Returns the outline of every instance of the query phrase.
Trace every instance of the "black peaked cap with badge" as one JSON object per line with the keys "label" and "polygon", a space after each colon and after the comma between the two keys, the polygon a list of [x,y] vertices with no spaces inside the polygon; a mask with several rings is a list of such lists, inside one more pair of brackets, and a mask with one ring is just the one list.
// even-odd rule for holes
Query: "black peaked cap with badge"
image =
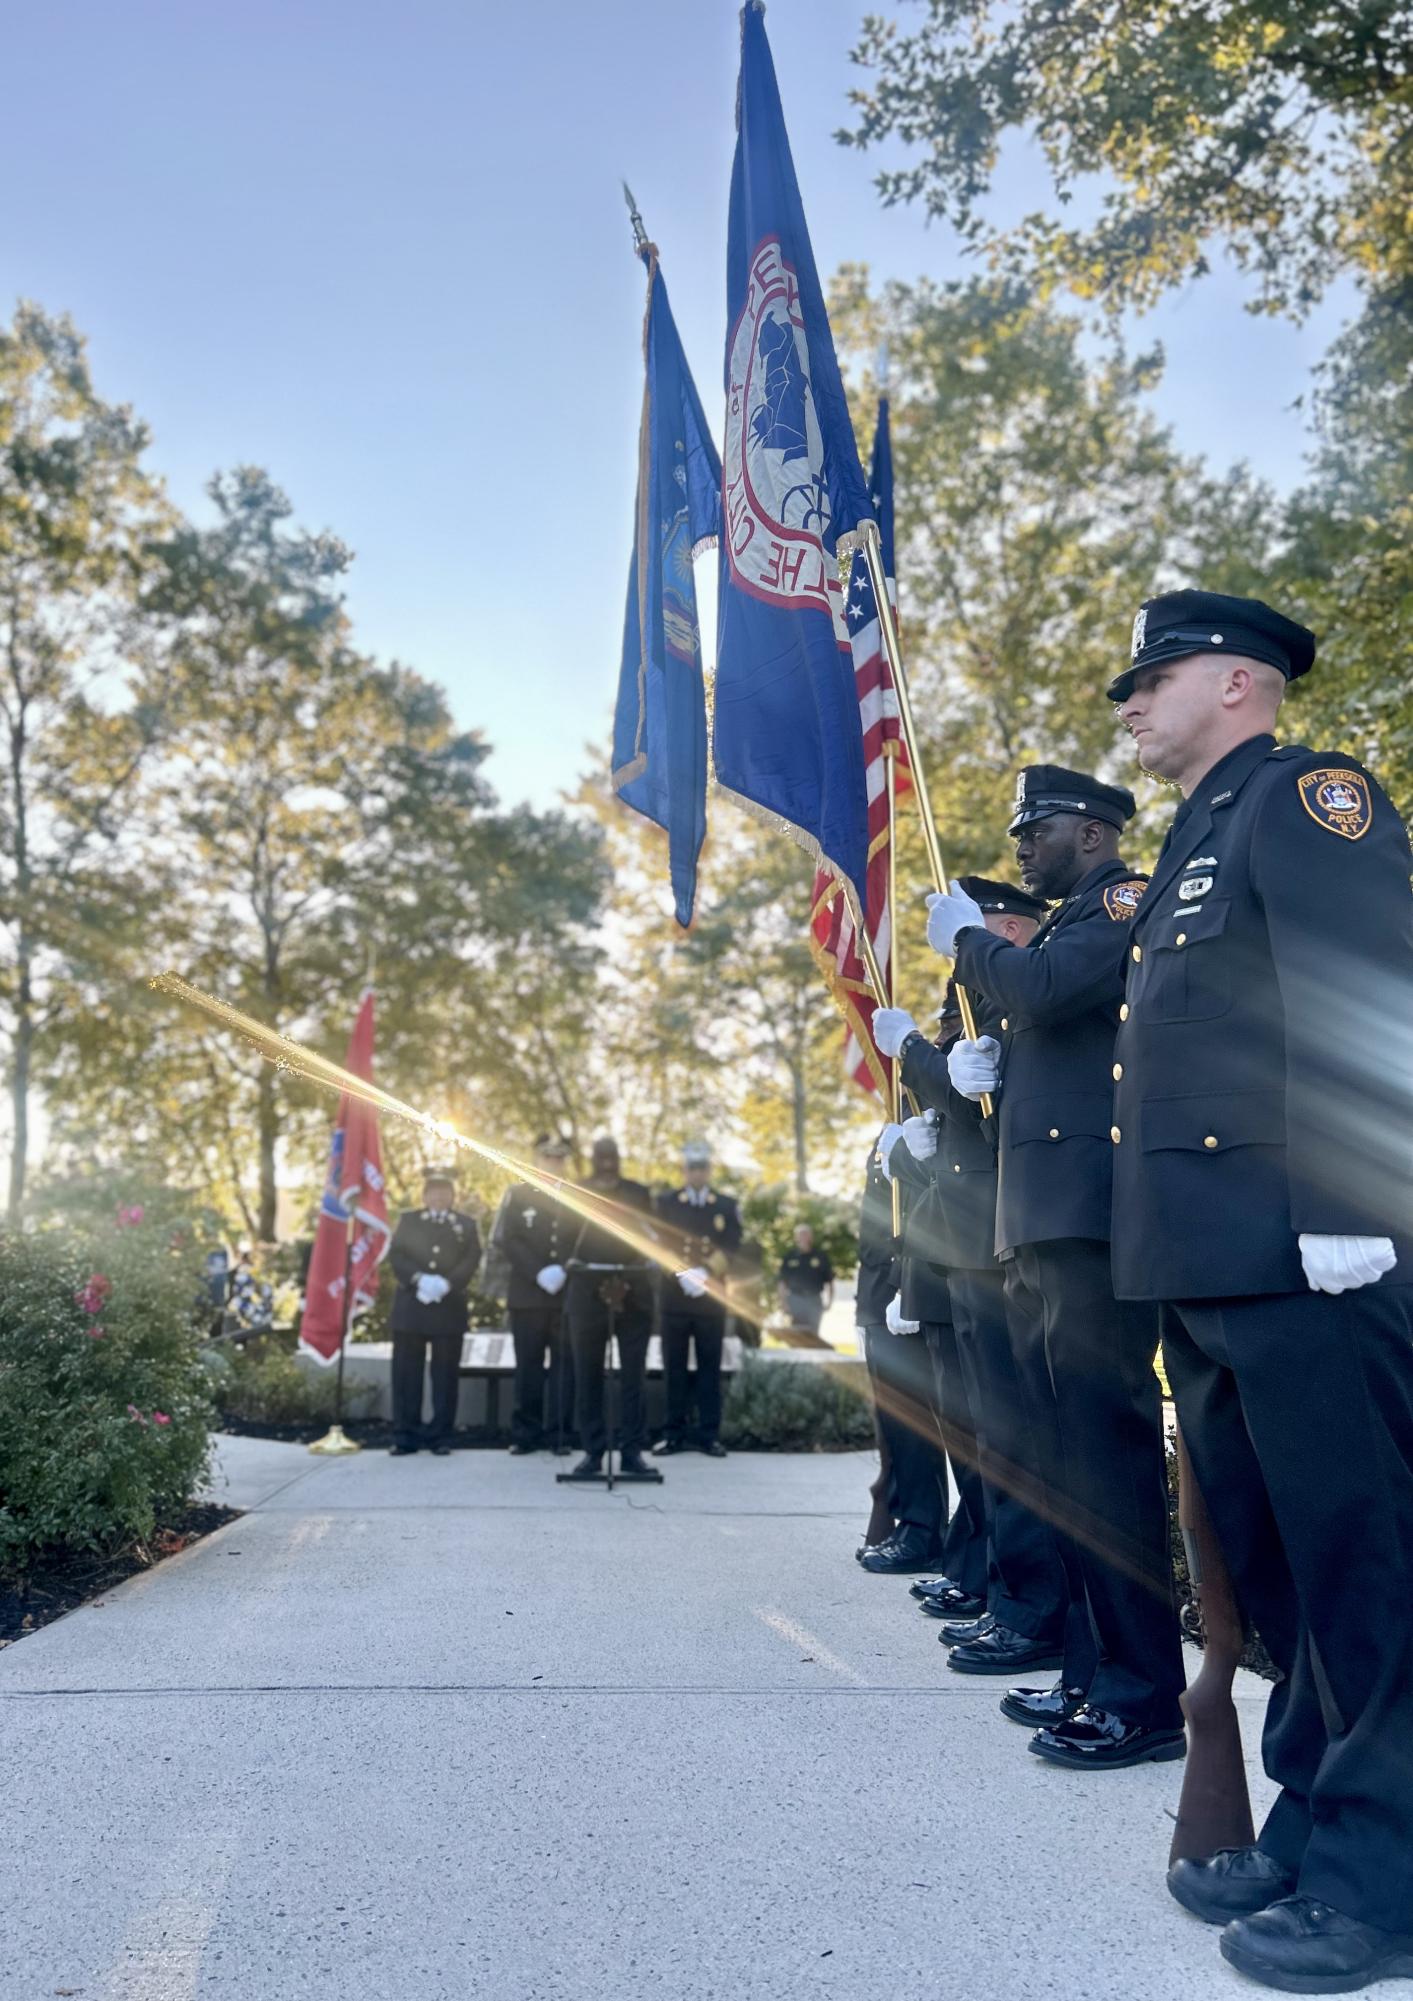
{"label": "black peaked cap with badge", "polygon": [[1101,820],[1118,828],[1125,826],[1137,810],[1134,795],[1125,787],[1107,784],[1088,774],[1053,765],[1035,765],[1022,768],[1018,776],[1013,815],[1007,831],[1013,837],[1023,826],[1063,813]]}
{"label": "black peaked cap with badge", "polygon": [[973,875],[958,878],[959,887],[977,903],[984,913],[1014,916],[1042,921],[1049,906],[1017,885]]}
{"label": "black peaked cap with badge", "polygon": [[1107,687],[1106,698],[1121,703],[1131,696],[1139,671],[1196,653],[1221,652],[1261,661],[1278,669],[1289,682],[1308,672],[1315,660],[1317,640],[1310,630],[1258,600],[1186,588],[1144,601],[1136,615],[1133,626],[1130,665]]}

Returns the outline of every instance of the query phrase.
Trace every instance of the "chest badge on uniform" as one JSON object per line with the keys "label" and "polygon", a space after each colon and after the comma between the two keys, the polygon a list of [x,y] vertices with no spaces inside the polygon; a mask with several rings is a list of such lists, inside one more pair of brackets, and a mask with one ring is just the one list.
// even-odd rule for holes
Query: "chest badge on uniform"
{"label": "chest badge on uniform", "polygon": [[713,1218],[714,1228],[718,1231],[723,1231],[725,1228],[725,1218],[723,1214],[719,1212]]}
{"label": "chest badge on uniform", "polygon": [[1301,802],[1308,814],[1326,830],[1350,840],[1359,840],[1372,825],[1372,804],[1368,781],[1362,774],[1349,768],[1324,768],[1301,775],[1297,782]]}
{"label": "chest badge on uniform", "polygon": [[1133,918],[1147,886],[1142,880],[1132,880],[1113,885],[1105,890],[1103,899],[1105,911],[1114,921],[1127,921]]}
{"label": "chest badge on uniform", "polygon": [[1213,887],[1213,878],[1209,875],[1185,878],[1179,885],[1178,893],[1180,900],[1189,901],[1205,895]]}

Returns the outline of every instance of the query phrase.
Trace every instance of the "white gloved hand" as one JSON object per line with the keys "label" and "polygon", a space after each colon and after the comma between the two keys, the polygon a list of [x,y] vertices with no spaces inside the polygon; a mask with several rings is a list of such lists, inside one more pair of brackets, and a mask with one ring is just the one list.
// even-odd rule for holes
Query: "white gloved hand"
{"label": "white gloved hand", "polygon": [[696,1299],[705,1295],[709,1289],[709,1274],[704,1268],[696,1267],[676,1273],[677,1280],[682,1291],[688,1298]]}
{"label": "white gloved hand", "polygon": [[446,1296],[450,1289],[449,1281],[443,1275],[427,1273],[419,1275],[417,1286],[417,1297],[423,1305],[438,1303]]}
{"label": "white gloved hand", "polygon": [[896,1058],[906,1037],[917,1030],[917,1022],[907,1010],[894,1007],[880,1007],[875,1010],[872,1020],[873,1039],[880,1055],[886,1059]]}
{"label": "white gloved hand", "polygon": [[918,1333],[920,1329],[920,1321],[904,1318],[902,1313],[900,1297],[895,1295],[888,1305],[885,1312],[885,1323],[888,1331],[895,1335],[909,1335]]}
{"label": "white gloved hand", "polygon": [[1301,1233],[1298,1239],[1304,1271],[1311,1290],[1337,1294],[1373,1283],[1395,1266],[1396,1256],[1391,1238]]}
{"label": "white gloved hand", "polygon": [[929,1111],[905,1121],[901,1127],[902,1137],[910,1154],[919,1162],[931,1159],[936,1155],[938,1147],[938,1132],[935,1112]]}
{"label": "white gloved hand", "polygon": [[927,940],[933,950],[945,957],[953,958],[956,934],[967,926],[984,926],[984,913],[974,899],[953,882],[949,893],[935,892],[928,895]]}
{"label": "white gloved hand", "polygon": [[566,1283],[566,1273],[562,1265],[554,1263],[540,1269],[536,1276],[536,1284],[549,1295],[556,1295]]}
{"label": "white gloved hand", "polygon": [[994,1038],[987,1036],[975,1041],[960,1039],[949,1050],[947,1059],[949,1076],[953,1086],[961,1096],[973,1101],[995,1092],[999,1078],[1000,1045]]}

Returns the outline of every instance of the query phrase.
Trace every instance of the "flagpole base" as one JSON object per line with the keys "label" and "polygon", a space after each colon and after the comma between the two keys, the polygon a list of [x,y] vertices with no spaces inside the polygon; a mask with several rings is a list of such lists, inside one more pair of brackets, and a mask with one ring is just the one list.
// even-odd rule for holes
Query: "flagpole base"
{"label": "flagpole base", "polygon": [[341,1456],[358,1453],[363,1449],[361,1445],[347,1436],[340,1424],[334,1424],[325,1435],[310,1444],[307,1449],[312,1454],[327,1456]]}

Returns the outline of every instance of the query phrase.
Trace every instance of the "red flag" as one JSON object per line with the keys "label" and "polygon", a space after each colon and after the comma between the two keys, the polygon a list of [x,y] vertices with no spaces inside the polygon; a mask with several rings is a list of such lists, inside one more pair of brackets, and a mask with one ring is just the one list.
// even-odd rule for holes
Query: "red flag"
{"label": "red flag", "polygon": [[[389,1247],[390,1235],[376,1110],[361,1099],[345,1092],[340,1100],[308,1277],[299,1346],[325,1365],[336,1361],[344,1335],[346,1264],[349,1259],[349,1217],[354,1218],[351,1257],[352,1303],[346,1319],[350,1327],[376,1296],[378,1268]],[[372,988],[365,990],[346,1055],[345,1069],[372,1083],[373,1078],[374,998]]]}

